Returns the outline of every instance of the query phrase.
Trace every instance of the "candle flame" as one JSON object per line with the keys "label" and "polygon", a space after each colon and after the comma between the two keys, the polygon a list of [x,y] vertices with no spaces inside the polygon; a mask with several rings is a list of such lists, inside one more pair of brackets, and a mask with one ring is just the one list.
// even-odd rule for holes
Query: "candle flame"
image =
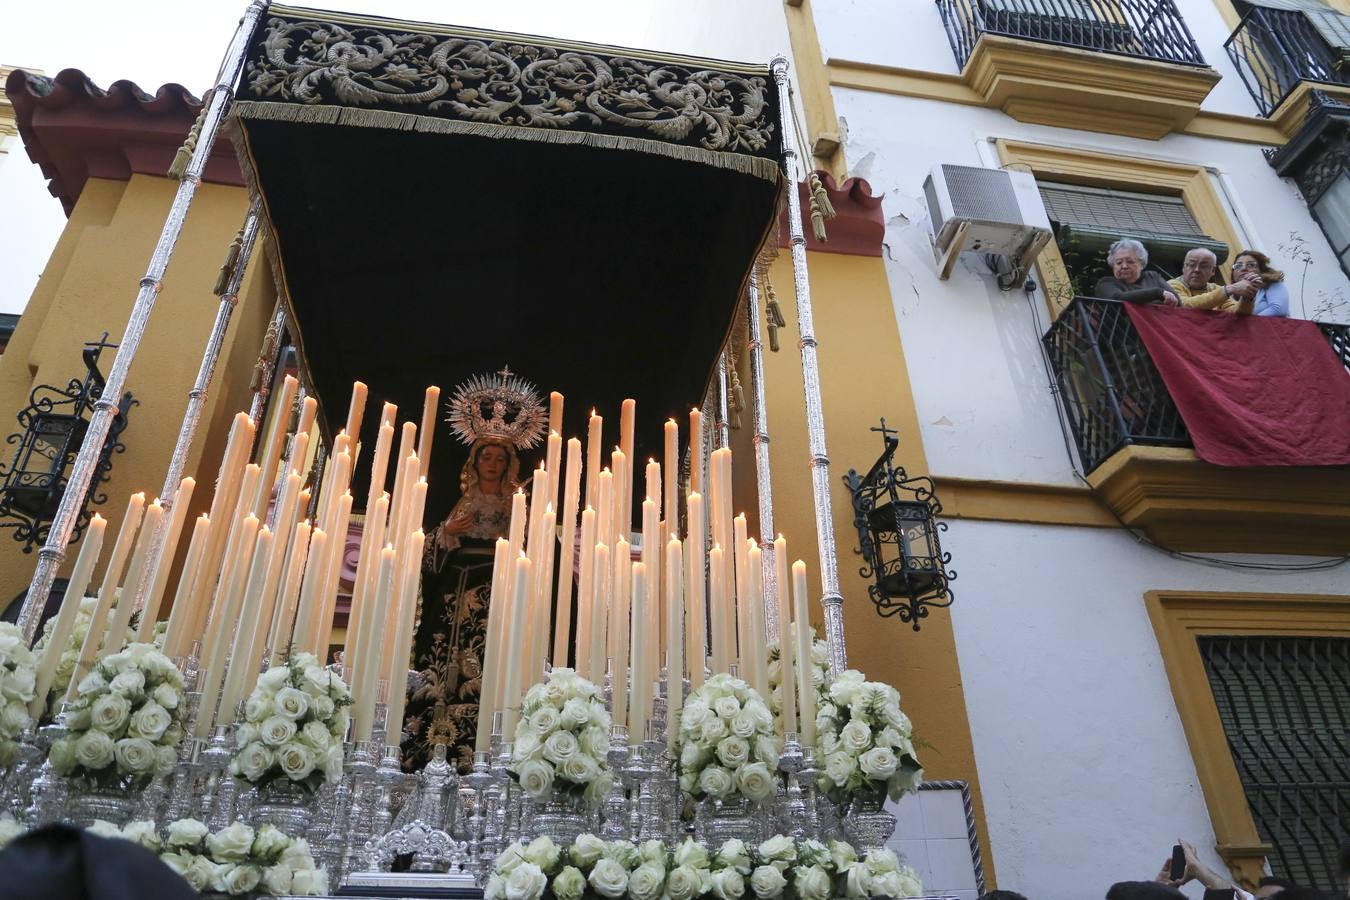
{"label": "candle flame", "polygon": [[132,499],[137,499],[141,502],[143,502],[145,497],[144,491],[139,491],[132,495]]}
{"label": "candle flame", "polygon": [[782,532],[779,532],[777,538],[778,541],[782,541],[785,540],[784,536]]}
{"label": "candle flame", "polygon": [[[102,522],[104,518],[97,513],[94,513],[94,518],[100,520],[98,521]],[[205,519],[207,514],[203,513],[201,518]],[[588,505],[587,509],[591,509]]]}

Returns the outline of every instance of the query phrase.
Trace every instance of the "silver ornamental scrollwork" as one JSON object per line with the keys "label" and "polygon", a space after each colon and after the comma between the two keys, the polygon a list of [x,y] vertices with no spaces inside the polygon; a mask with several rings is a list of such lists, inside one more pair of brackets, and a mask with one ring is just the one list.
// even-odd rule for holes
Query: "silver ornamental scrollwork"
{"label": "silver ornamental scrollwork", "polygon": [[621,57],[607,58],[591,53],[506,41],[387,32],[365,27],[345,28],[335,23],[270,19],[260,52],[247,66],[247,91],[252,98],[315,105],[333,101],[350,106],[420,107],[436,116],[490,124],[560,130],[573,129],[637,134],[666,142],[694,144],[711,151],[759,153],[769,148],[774,124],[767,112],[767,80],[759,77]]}

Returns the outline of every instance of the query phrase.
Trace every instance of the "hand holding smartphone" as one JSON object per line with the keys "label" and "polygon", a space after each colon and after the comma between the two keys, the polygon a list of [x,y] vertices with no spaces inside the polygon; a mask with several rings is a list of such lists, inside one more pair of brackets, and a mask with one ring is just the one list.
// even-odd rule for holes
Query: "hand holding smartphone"
{"label": "hand holding smartphone", "polygon": [[1172,852],[1169,873],[1170,879],[1175,882],[1179,881],[1184,877],[1186,868],[1186,860],[1185,851],[1182,845],[1179,843],[1172,848]]}

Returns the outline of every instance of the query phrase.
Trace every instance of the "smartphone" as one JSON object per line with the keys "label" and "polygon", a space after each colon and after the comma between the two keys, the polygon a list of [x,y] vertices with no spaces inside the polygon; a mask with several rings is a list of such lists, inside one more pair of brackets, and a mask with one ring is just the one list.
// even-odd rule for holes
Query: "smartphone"
{"label": "smartphone", "polygon": [[1184,849],[1179,843],[1173,846],[1171,858],[1169,876],[1174,881],[1180,880],[1184,875],[1186,867],[1186,861]]}
{"label": "smartphone", "polygon": [[1206,889],[1203,895],[1203,900],[1236,900],[1236,891],[1232,888],[1224,889]]}

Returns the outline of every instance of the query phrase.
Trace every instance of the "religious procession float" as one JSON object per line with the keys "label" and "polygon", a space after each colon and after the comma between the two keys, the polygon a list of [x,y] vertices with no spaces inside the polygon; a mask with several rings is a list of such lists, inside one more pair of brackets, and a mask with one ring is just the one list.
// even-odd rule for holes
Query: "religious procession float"
{"label": "religious procession float", "polygon": [[[886,843],[895,823],[883,804],[917,788],[922,775],[897,691],[847,669],[802,215],[804,198],[818,227],[831,213],[796,152],[787,60],[754,66],[251,3],[175,167],[181,183],[102,394],[119,397],[175,240],[217,134],[232,138],[253,200],[220,283],[221,309],[160,495],[133,493],[115,535],[101,517],[76,521],[115,407],[98,403],[16,626],[0,625],[0,749],[3,840],[49,822],[68,821],[146,846],[199,890],[232,895],[485,896],[513,900],[904,897],[923,889]],[[759,317],[782,317],[764,282],[786,206],[817,530],[823,640],[811,626],[807,567],[774,530]],[[261,402],[233,419],[214,486],[181,477],[235,298],[256,244],[272,270],[299,367],[268,402],[293,413],[261,419]],[[758,538],[734,503],[728,403],[745,395],[733,373],[748,353],[754,442]],[[41,614],[78,524],[83,531],[63,600],[44,623]],[[340,583],[352,594],[342,653],[329,656]],[[189,499],[210,488],[209,511],[189,522]],[[359,525],[359,553],[351,559],[344,538]],[[468,449],[432,441],[443,426]]]}

